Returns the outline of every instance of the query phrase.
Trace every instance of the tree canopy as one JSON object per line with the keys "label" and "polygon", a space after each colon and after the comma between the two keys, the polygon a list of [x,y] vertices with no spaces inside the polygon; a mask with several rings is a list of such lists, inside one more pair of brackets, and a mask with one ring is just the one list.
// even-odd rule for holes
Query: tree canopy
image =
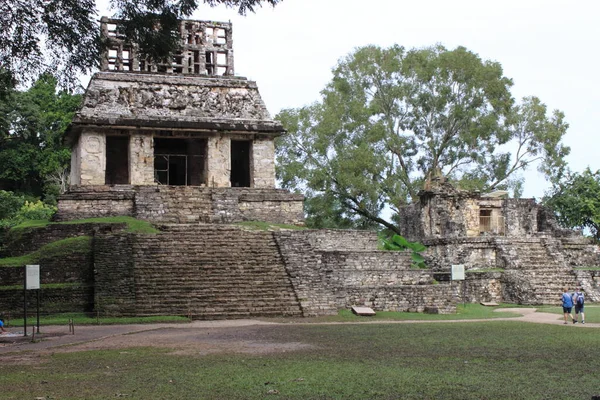
{"label": "tree canopy", "polygon": [[566,228],[573,229],[588,229],[596,240],[600,240],[600,171],[593,172],[588,168],[582,173],[572,173],[565,177],[565,179],[555,184],[552,190],[545,198],[544,204],[553,210],[560,225]]}
{"label": "tree canopy", "polygon": [[416,199],[425,182],[435,176],[443,176],[463,188],[485,191],[497,189],[509,189],[519,195],[522,183],[520,172],[534,164],[551,179],[558,180],[565,167],[564,158],[570,150],[561,143],[568,126],[560,110],[549,113],[545,105],[536,97],[526,97],[518,104],[511,94],[512,80],[504,76],[500,63],[480,59],[478,55],[462,47],[450,50],[440,46],[409,50],[397,45],[386,49],[375,46],[360,48],[341,60],[333,71],[333,78],[323,91],[320,101],[302,108],[283,110],[277,117],[290,133],[277,141],[278,176],[283,187],[304,192],[307,197],[308,222],[326,221],[333,226],[349,226],[365,227],[382,225],[394,231],[398,208]]}
{"label": "tree canopy", "polygon": [[[63,87],[72,87],[78,74],[89,72],[98,66],[101,44],[97,22],[97,12],[94,0],[13,0],[0,2],[0,96],[5,95],[9,87],[14,87],[16,83],[29,83],[41,73],[51,73],[60,78],[60,82]],[[140,53],[159,59],[167,58],[174,50],[177,27],[176,20],[191,16],[201,3],[213,6],[221,4],[234,8],[241,14],[252,12],[264,3],[275,5],[282,0],[142,0],[138,1],[110,0],[116,17],[130,20],[122,28],[128,39],[141,43]],[[161,27],[157,32],[156,25]]]}
{"label": "tree canopy", "polygon": [[65,173],[70,163],[70,150],[63,145],[62,141],[64,133],[70,123],[75,112],[79,108],[81,96],[62,91],[57,91],[57,80],[52,76],[47,74],[41,76],[28,91],[12,91],[0,100],[0,189],[16,192],[35,197],[43,197],[51,202],[59,190],[56,186],[62,176],[64,184]]}

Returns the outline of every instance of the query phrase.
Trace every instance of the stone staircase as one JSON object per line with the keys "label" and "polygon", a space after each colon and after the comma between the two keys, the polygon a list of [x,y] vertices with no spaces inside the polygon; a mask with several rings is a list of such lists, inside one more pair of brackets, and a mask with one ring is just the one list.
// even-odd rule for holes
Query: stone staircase
{"label": "stone staircase", "polygon": [[136,313],[140,315],[163,314],[177,314],[190,315],[196,319],[239,318],[262,316],[302,316],[302,311],[271,232],[247,231],[235,226],[194,224],[190,225],[169,225],[161,227],[161,235],[138,235],[133,246],[135,271],[135,293]]}
{"label": "stone staircase", "polygon": [[498,239],[499,256],[505,264],[503,297],[504,301],[522,304],[557,304],[565,286],[571,290],[577,285],[577,279],[571,267],[568,266],[560,252],[560,242],[554,239],[546,238],[511,238],[510,240]]}

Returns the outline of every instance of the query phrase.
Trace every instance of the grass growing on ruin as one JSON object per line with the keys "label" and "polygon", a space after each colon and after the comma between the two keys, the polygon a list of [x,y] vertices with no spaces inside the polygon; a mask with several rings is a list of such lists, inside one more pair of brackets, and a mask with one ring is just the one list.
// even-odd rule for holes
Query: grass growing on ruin
{"label": "grass growing on ruin", "polygon": [[[178,355],[165,348],[137,348],[79,352],[58,352],[35,359],[34,363],[5,360],[0,364],[0,377],[5,398],[105,399],[110,398],[159,399],[399,399],[588,399],[600,393],[596,372],[600,370],[600,355],[596,330],[562,326],[497,321],[484,323],[438,324],[401,324],[305,326],[289,325],[199,330],[197,340],[204,340],[205,346],[187,345],[188,355],[182,355],[180,344],[173,342],[173,348],[179,348]],[[290,343],[304,345],[284,351],[208,353],[213,335],[217,341],[251,344],[246,349]]]}
{"label": "grass growing on ruin", "polygon": [[244,221],[236,224],[246,228],[254,230],[268,231],[279,230],[305,230],[309,228],[301,226],[292,225],[284,224],[272,223],[260,221]]}
{"label": "grass growing on ruin", "polygon": [[11,228],[11,232],[15,232],[23,229],[44,227],[48,225],[65,225],[91,223],[125,223],[128,227],[127,231],[129,232],[153,234],[154,233],[160,233],[152,224],[146,221],[136,219],[132,217],[124,216],[117,216],[113,217],[92,218],[58,222],[52,222],[45,220],[29,220],[22,223]]}
{"label": "grass growing on ruin", "polygon": [[42,259],[57,257],[63,257],[70,254],[79,253],[85,253],[91,251],[91,237],[87,236],[79,236],[60,240],[47,244],[35,251],[22,256],[15,257],[11,257],[0,259],[0,267],[13,267],[22,266],[28,264],[33,264]]}
{"label": "grass growing on ruin", "polygon": [[[167,323],[190,323],[189,318],[180,316],[158,316],[136,317],[112,317],[98,316],[91,314],[87,315],[82,313],[63,313],[65,314],[45,315],[40,316],[40,326],[55,325],[67,325],[71,319],[75,325],[105,325],[144,324]],[[10,327],[22,327],[24,322],[22,318],[10,320]],[[28,324],[31,325],[35,317],[28,317]]]}

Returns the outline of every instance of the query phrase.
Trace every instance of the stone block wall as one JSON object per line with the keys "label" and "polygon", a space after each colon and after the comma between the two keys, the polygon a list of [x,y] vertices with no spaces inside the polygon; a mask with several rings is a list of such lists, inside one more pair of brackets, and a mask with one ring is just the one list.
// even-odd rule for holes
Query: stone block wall
{"label": "stone block wall", "polygon": [[95,232],[100,232],[119,231],[126,228],[126,224],[84,223],[82,224],[52,224],[42,227],[36,227],[20,229],[17,231],[10,232],[5,235],[0,249],[0,257],[11,257],[24,255],[32,252],[47,244],[63,239],[81,236],[93,236]]}
{"label": "stone block wall", "polygon": [[458,298],[458,293],[456,287],[448,284],[440,284],[436,285],[416,285],[383,287],[379,286],[371,287],[361,287],[357,286],[345,288],[342,298],[346,300],[342,307],[347,309],[353,305],[363,305],[381,311],[418,312],[432,311],[442,314],[456,313],[456,306]]}
{"label": "stone block wall", "polygon": [[255,188],[271,188],[275,187],[275,167],[274,163],[275,155],[274,141],[271,139],[255,139],[252,145],[252,175],[253,182],[252,186]]}
{"label": "stone block wall", "polygon": [[135,275],[132,249],[136,235],[129,233],[118,233],[105,235],[97,235],[94,241],[94,279],[95,283],[94,300],[94,310],[104,314],[117,314],[134,315],[136,298],[135,293]]}
{"label": "stone block wall", "polygon": [[321,264],[321,255],[317,253],[308,240],[306,232],[284,231],[274,233],[274,238],[276,242],[287,272],[289,276],[305,316],[332,315],[337,314],[337,305],[333,295],[326,286],[324,274]]}
{"label": "stone block wall", "polygon": [[208,179],[208,186],[217,188],[230,186],[231,167],[231,138],[227,136],[215,136],[209,138],[207,151],[208,157],[207,163]]}
{"label": "stone block wall", "polygon": [[377,250],[378,246],[378,240],[377,233],[373,231],[324,229],[317,230],[309,230],[297,233],[295,234],[305,236],[309,243],[315,250],[324,251],[370,251]]}
{"label": "stone block wall", "polygon": [[[91,311],[93,307],[94,282],[93,277],[93,257],[91,251],[82,253],[76,252],[70,252],[54,257],[43,257],[36,262],[40,267],[40,281],[41,285],[40,294],[40,309],[42,313],[59,312],[84,312]],[[24,266],[0,266],[0,310],[18,315],[22,314],[23,304]],[[29,306],[35,305],[36,290],[32,290],[27,293]],[[65,232],[65,236],[71,234],[73,230]],[[58,232],[54,231],[54,236],[58,238]]]}
{"label": "stone block wall", "polygon": [[151,136],[142,134],[137,134],[132,130],[129,142],[129,156],[130,160],[129,165],[129,171],[130,183],[134,185],[154,184],[154,158],[153,139]]}
{"label": "stone block wall", "polygon": [[410,267],[412,263],[408,252],[399,252],[377,251],[377,236],[375,232],[361,231],[313,230],[309,231],[281,232],[274,233],[298,296],[304,300],[303,307],[318,314],[326,310],[348,308],[354,305],[365,305],[380,311],[424,311],[426,307],[433,307],[441,313],[455,312],[456,308],[456,301],[453,289],[448,285],[432,285],[433,279],[430,270],[414,270]]}
{"label": "stone block wall", "polygon": [[522,237],[531,235],[538,231],[537,215],[539,206],[536,204],[534,199],[504,199],[503,213],[506,221],[506,236]]}
{"label": "stone block wall", "polygon": [[231,223],[252,220],[286,224],[300,225],[304,224],[303,203],[303,196],[278,189],[230,188],[211,188],[192,186],[136,186],[124,185],[106,186],[72,187],[69,193],[62,195],[59,200],[58,212],[55,218],[59,221],[63,220],[122,215],[131,216],[157,223]]}

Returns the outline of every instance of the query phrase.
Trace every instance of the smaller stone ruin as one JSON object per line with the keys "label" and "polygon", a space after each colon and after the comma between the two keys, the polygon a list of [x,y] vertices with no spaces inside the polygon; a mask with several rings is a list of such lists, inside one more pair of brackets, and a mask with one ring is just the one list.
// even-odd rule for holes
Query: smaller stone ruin
{"label": "smaller stone ruin", "polygon": [[501,191],[485,194],[460,190],[448,183],[438,180],[427,190],[421,191],[419,201],[402,209],[400,215],[402,233],[409,239],[419,241],[428,246],[428,263],[437,271],[436,278],[441,281],[450,279],[450,265],[463,264],[468,272],[464,295],[472,301],[491,301],[524,304],[555,304],[564,287],[573,288],[580,285],[584,287],[591,299],[600,300],[600,277],[596,270],[584,270],[580,267],[594,267],[600,265],[600,259],[597,246],[577,232],[559,228],[552,213],[532,199],[522,199],[508,198],[507,192]]}

